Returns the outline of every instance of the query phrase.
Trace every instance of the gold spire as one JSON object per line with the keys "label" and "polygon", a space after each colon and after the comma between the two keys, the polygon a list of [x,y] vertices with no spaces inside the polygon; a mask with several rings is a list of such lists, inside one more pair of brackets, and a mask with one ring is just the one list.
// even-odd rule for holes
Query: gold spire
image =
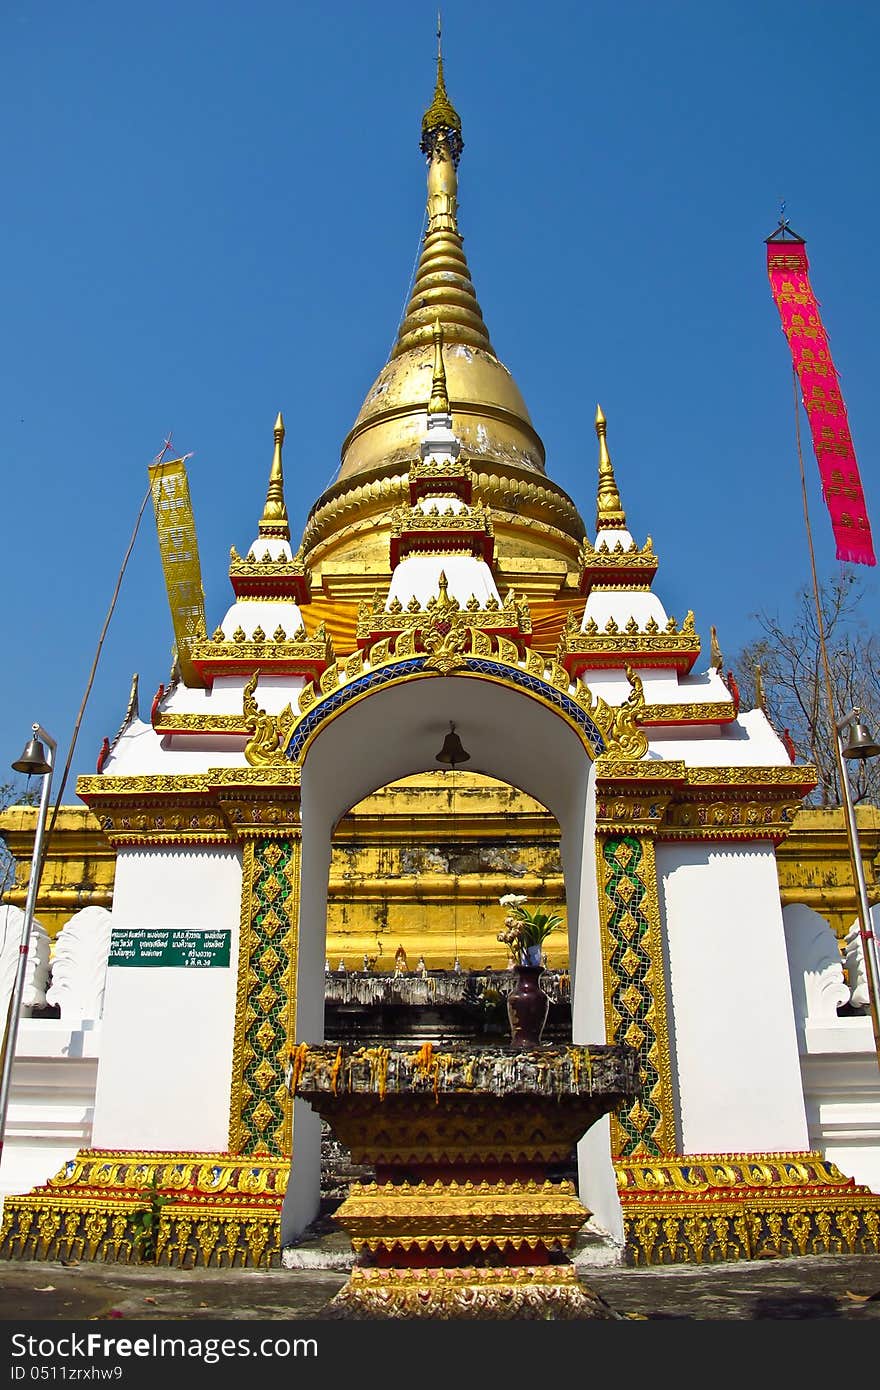
{"label": "gold spire", "polygon": [[442,55],[438,45],[437,76],[434,98],[423,118],[420,146],[428,162],[427,189],[427,229],[411,295],[392,355],[392,359],[412,348],[429,342],[434,320],[440,313],[448,342],[460,342],[494,354],[471,279],[457,222],[457,168],[463,146],[460,118],[449,100],[444,81]]}
{"label": "gold spire", "polygon": [[443,329],[439,318],[435,318],[433,331],[434,351],[434,360],[431,395],[428,406],[428,416],[437,414],[449,416],[450,409],[443,356]]}
{"label": "gold spire", "polygon": [[606,417],[598,404],[594,423],[599,443],[599,472],[596,526],[597,531],[604,529],[626,529],[626,519],[616,481],[606,441]]}
{"label": "gold spire", "polygon": [[408,467],[425,434],[425,378],[437,318],[442,323],[447,391],[461,443],[471,457],[490,466],[514,464],[544,474],[544,449],[514,378],[495,353],[472,282],[457,221],[457,163],[462,149],[461,122],[446,93],[442,55],[438,48],[436,85],[433,100],[422,121],[420,145],[427,159],[427,225],[410,295],[389,359],[368,392],[352,428],[342,445],[342,462],[337,482],[395,464]]}
{"label": "gold spire", "polygon": [[446,91],[443,71],[441,17],[438,11],[437,39],[438,39],[436,84],[433,99],[423,116],[421,147],[428,158],[432,156],[437,138],[445,138],[449,146],[453,161],[456,167],[463,147],[460,117],[451,102]]}
{"label": "gold spire", "polygon": [[284,497],[282,452],[285,430],[282,415],[279,411],[274,428],[274,451],[265,506],[259,524],[259,536],[282,538],[289,541],[290,535],[287,512]]}
{"label": "gold spire", "polygon": [[766,714],[767,710],[765,693],[764,689],[762,668],[760,663],[756,663],[754,669],[754,678],[756,707],[759,708]]}
{"label": "gold spire", "polygon": [[713,624],[710,628],[710,666],[720,674],[723,672],[724,659],[719,644],[716,627]]}

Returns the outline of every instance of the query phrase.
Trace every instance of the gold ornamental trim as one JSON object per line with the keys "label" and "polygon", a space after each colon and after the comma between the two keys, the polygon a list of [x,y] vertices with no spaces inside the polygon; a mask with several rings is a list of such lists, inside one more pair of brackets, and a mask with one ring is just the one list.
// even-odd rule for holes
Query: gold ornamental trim
{"label": "gold ornamental trim", "polygon": [[619,763],[604,755],[597,761],[597,816],[599,828],[614,833],[651,834],[661,841],[726,841],[734,843],[768,840],[778,845],[793,829],[794,820],[804,796],[815,784],[813,767],[687,767],[681,762]]}
{"label": "gold ornamental trim", "polygon": [[216,734],[246,737],[251,733],[245,714],[207,714],[187,713],[183,714],[163,713],[160,709],[155,716],[153,727],[158,734]]}
{"label": "gold ornamental trim", "polygon": [[590,1214],[577,1197],[572,1183],[516,1181],[500,1182],[461,1182],[354,1184],[333,1218],[347,1231],[356,1250],[440,1250],[569,1248]]}
{"label": "gold ornamental trim", "polygon": [[653,549],[652,537],[648,536],[644,546],[640,549],[634,545],[625,549],[620,539],[610,548],[606,540],[602,540],[600,532],[600,544],[595,548],[587,536],[583,538],[578,557],[580,572],[580,591],[585,597],[592,591],[613,588],[625,589],[650,590],[659,565],[659,560]]}
{"label": "gold ornamental trim", "polygon": [[269,548],[264,551],[262,558],[256,556],[253,549],[243,558],[232,545],[230,553],[229,577],[236,596],[247,596],[291,598],[299,604],[308,603],[311,597],[311,573],[304,564],[301,550],[292,560],[283,559],[273,560]]}
{"label": "gold ornamental trim", "polygon": [[279,1259],[280,1214],[289,1171],[289,1159],[244,1159],[225,1153],[81,1150],[49,1181],[29,1194],[6,1197],[0,1229],[0,1258],[54,1260],[64,1259],[139,1262],[142,1254],[137,1238],[140,1214],[149,1209],[153,1183],[163,1200],[156,1238],[156,1263],[184,1268],[199,1265],[265,1267]]}
{"label": "gold ornamental trim", "polygon": [[581,631],[576,612],[570,612],[556,651],[557,659],[576,675],[588,667],[651,666],[668,666],[685,673],[691,670],[701,649],[701,639],[695,630],[693,613],[689,611],[679,629],[674,617],[670,617],[664,630],[652,618],[641,628],[634,616],[621,628],[614,618],[610,618],[602,632],[593,618]]}
{"label": "gold ornamental trim", "polygon": [[[303,543],[309,565],[315,562],[315,551],[326,542],[335,543],[350,530],[357,527],[379,513],[385,518],[394,507],[409,503],[409,472],[405,464],[388,464],[339,481],[323,494],[306,524]],[[495,513],[497,530],[499,515],[508,514],[519,523],[524,519],[543,523],[571,553],[573,568],[577,563],[575,546],[584,538],[584,523],[570,497],[550,481],[525,468],[520,472],[508,465],[499,465],[490,472],[471,465],[474,494]]]}
{"label": "gold ornamental trim", "polygon": [[676,1156],[648,1164],[614,1159],[623,1212],[627,1261],[634,1264],[729,1261],[774,1256],[850,1253],[880,1254],[880,1196],[850,1180],[816,1151]]}
{"label": "gold ornamental trim", "polygon": [[494,534],[491,510],[480,502],[460,512],[441,512],[436,504],[426,511],[414,505],[408,508],[395,508],[391,517],[391,532],[394,539],[421,532],[467,532],[491,538]]}
{"label": "gold ornamental trim", "polygon": [[801,789],[806,795],[817,783],[817,772],[812,764],[798,766],[779,767],[747,766],[740,767],[711,766],[691,767],[687,768],[687,781],[690,786],[737,787],[745,786],[759,788],[764,787]]}
{"label": "gold ornamental trim", "polygon": [[[647,747],[647,741],[633,725],[641,697],[635,689],[633,698],[617,708],[608,706],[600,696],[596,701],[582,681],[573,686],[563,665],[530,648],[522,659],[517,642],[497,632],[489,633],[472,626],[465,611],[452,612],[433,622],[418,646],[415,629],[382,639],[327,669],[319,681],[306,686],[299,696],[299,717],[290,732],[285,749],[289,756],[301,725],[306,721],[307,735],[296,744],[296,761],[302,764],[314,739],[335,719],[375,692],[361,679],[385,667],[401,665],[428,652],[430,658],[421,670],[403,669],[398,677],[390,674],[383,679],[383,690],[404,682],[459,672],[469,678],[499,684],[546,706],[573,729],[591,760],[597,756],[598,737],[616,749],[618,757],[638,757]],[[353,687],[350,697],[341,703],[334,693],[348,684]],[[517,677],[524,673],[533,678],[525,689]],[[566,710],[558,695],[566,695],[574,708]],[[326,701],[326,716],[320,718],[322,701]],[[593,727],[592,733],[580,712],[586,716]],[[478,663],[486,657],[492,668]],[[535,688],[538,681],[546,689]]]}
{"label": "gold ornamental trim", "polygon": [[229,1148],[234,1153],[288,1157],[292,1150],[292,1108],[285,1078],[287,1060],[295,1037],[299,942],[299,915],[301,884],[301,840],[298,832],[291,830],[281,838],[264,833],[244,841],[239,956],[230,1099]]}
{"label": "gold ornamental trim", "polygon": [[287,639],[279,626],[277,637],[247,640],[241,627],[230,638],[218,637],[219,628],[210,641],[195,642],[191,649],[192,663],[206,681],[215,677],[264,668],[271,674],[310,674],[322,669],[333,660],[332,642],[328,633],[316,631],[315,636]]}
{"label": "gold ornamental trim", "polygon": [[649,1162],[632,1159],[614,1158],[614,1165],[618,1188],[621,1194],[704,1193],[713,1188],[745,1188],[827,1186],[854,1187],[853,1179],[846,1177],[834,1163],[826,1159],[817,1151],[772,1151],[768,1152],[738,1152],[711,1154],[677,1155]]}
{"label": "gold ornamental trim", "polygon": [[662,935],[653,838],[640,838],[619,830],[597,836],[597,864],[600,869],[600,907],[606,1034],[610,1042],[625,1043],[640,1054],[641,1093],[611,1116],[612,1151],[617,1153],[659,1155],[676,1152],[675,1117]]}
{"label": "gold ornamental trim", "polygon": [[587,1318],[614,1319],[618,1316],[580,1281],[573,1265],[523,1265],[510,1268],[474,1267],[389,1269],[355,1266],[345,1287],[331,1300],[326,1317],[399,1319],[426,1318],[439,1320],[486,1319],[581,1320]]}
{"label": "gold ornamental trim", "polygon": [[672,703],[647,703],[638,721],[643,726],[688,725],[716,723],[729,723],[735,720],[737,712],[733,701]]}
{"label": "gold ornamental trim", "polygon": [[[430,632],[445,629],[448,624],[483,632],[487,635],[502,632],[525,638],[533,633],[529,604],[510,591],[502,604],[491,596],[482,609],[475,595],[462,607],[458,600],[448,592],[448,582],[445,572],[441,571],[438,580],[438,594],[430,598],[423,607],[414,595],[406,607],[396,597],[388,606],[379,590],[374,593],[372,601],[364,600],[359,609],[356,634],[359,647],[372,642],[383,634],[398,636],[407,633],[413,640],[403,648],[399,641],[395,648],[395,656],[412,655],[416,650],[425,649]],[[472,636],[470,640],[473,648],[477,640]]]}
{"label": "gold ornamental trim", "polygon": [[235,844],[251,833],[281,836],[299,825],[299,767],[282,758],[269,766],[215,769],[206,774],[171,776],[133,777],[91,776],[78,778],[77,793],[93,812],[104,835],[114,847],[151,846],[161,847],[171,844]]}

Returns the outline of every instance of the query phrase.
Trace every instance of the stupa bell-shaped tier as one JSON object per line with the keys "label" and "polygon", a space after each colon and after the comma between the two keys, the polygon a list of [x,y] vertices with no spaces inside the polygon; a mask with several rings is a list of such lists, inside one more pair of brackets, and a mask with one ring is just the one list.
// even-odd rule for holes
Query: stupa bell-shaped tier
{"label": "stupa bell-shaped tier", "polygon": [[392,463],[411,460],[423,432],[425,385],[431,371],[433,319],[440,318],[447,348],[448,383],[456,432],[477,467],[484,461],[518,466],[544,473],[544,449],[516,383],[494,351],[474,289],[457,221],[457,166],[462,147],[460,120],[445,91],[442,58],[438,58],[437,83],[433,100],[423,119],[421,147],[428,161],[427,227],[412,292],[391,357],[368,393],[352,430],[343,444],[340,480]]}
{"label": "stupa bell-shaped tier", "polygon": [[444,358],[444,332],[438,318],[433,326],[433,371],[426,429],[419,447],[419,458],[409,471],[410,505],[393,511],[390,547],[391,582],[384,605],[377,590],[372,605],[363,603],[358,623],[358,642],[365,646],[380,636],[410,630],[424,638],[425,625],[443,616],[466,612],[469,620],[480,629],[527,639],[532,634],[527,609],[511,593],[507,602],[502,602],[492,569],[494,530],[490,509],[473,501],[473,475],[452,425]]}

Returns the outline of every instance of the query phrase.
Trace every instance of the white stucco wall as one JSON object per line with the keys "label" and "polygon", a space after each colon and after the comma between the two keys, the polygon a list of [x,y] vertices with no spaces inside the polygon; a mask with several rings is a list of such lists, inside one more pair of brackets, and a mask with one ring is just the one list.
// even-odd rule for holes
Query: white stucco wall
{"label": "white stucco wall", "polygon": [[661,915],[668,946],[670,981],[669,1011],[672,1057],[680,1103],[680,1140],[682,1153],[803,1150],[809,1146],[775,860],[772,845],[762,843],[738,847],[683,843],[657,846]]}
{"label": "white stucco wall", "polygon": [[112,966],[108,967],[93,1137],[94,1147],[159,1150],[222,1150],[227,1148],[241,891],[240,852],[214,846],[182,850],[121,850],[117,861],[113,913],[114,926],[196,928],[231,931],[230,966],[209,968]]}

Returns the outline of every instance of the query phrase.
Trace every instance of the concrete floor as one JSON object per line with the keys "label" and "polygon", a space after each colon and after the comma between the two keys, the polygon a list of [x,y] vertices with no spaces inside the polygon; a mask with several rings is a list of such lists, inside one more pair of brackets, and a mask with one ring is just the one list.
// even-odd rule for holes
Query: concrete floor
{"label": "concrete floor", "polygon": [[[189,1321],[318,1319],[347,1276],[346,1268],[248,1270],[202,1269],[181,1271],[162,1267],[52,1262],[0,1261],[0,1321],[15,1322],[103,1319],[113,1317],[146,1321],[185,1320]],[[880,1320],[880,1256],[838,1256],[797,1259],[770,1259],[721,1265],[580,1269],[580,1278],[624,1318],[636,1320],[846,1320],[853,1323]],[[326,1263],[339,1262],[338,1237],[328,1244]]]}

